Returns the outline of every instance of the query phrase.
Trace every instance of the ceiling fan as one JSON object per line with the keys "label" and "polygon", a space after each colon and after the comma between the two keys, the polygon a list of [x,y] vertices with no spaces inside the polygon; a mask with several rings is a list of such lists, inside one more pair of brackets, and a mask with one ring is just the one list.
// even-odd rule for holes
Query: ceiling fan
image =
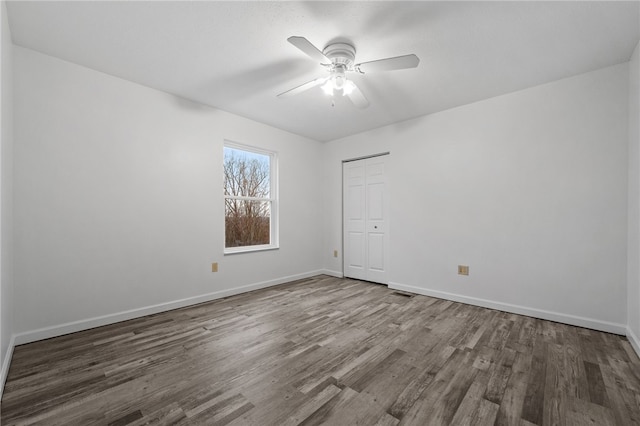
{"label": "ceiling fan", "polygon": [[353,45],[346,43],[333,43],[328,45],[321,51],[304,37],[293,36],[286,39],[292,44],[313,59],[318,61],[329,72],[329,76],[317,78],[294,88],[279,94],[278,97],[286,97],[298,94],[317,86],[321,85],[324,92],[329,95],[333,95],[337,91],[348,97],[357,108],[365,108],[369,106],[368,100],[352,80],[347,79],[346,74],[353,71],[362,74],[371,72],[404,69],[417,67],[420,59],[414,54],[376,60],[355,64],[356,49]]}

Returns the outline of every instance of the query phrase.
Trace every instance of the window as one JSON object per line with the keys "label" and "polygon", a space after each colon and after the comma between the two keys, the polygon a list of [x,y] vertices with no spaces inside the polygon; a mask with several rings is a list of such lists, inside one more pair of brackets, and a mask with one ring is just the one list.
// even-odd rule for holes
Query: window
{"label": "window", "polygon": [[225,228],[225,253],[234,253],[278,248],[277,221],[277,172],[277,154],[225,141],[224,150],[224,166]]}

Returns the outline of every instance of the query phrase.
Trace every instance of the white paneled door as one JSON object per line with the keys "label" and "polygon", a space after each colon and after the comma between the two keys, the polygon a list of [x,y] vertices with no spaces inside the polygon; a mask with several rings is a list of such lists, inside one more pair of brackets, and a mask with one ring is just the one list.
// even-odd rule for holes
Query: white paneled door
{"label": "white paneled door", "polygon": [[386,163],[389,155],[375,157],[343,163],[343,205],[344,275],[347,277],[387,284],[388,276],[388,265],[389,235],[388,224],[389,198],[386,175]]}

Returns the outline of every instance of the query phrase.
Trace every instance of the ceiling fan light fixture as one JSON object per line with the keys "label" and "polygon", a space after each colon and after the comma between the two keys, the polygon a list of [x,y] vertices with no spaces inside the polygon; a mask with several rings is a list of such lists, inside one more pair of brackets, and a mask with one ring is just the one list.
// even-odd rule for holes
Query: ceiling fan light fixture
{"label": "ceiling fan light fixture", "polygon": [[350,85],[350,81],[347,80],[344,72],[336,72],[334,71],[333,75],[328,79],[326,83],[321,86],[322,89],[325,94],[330,96],[334,94],[335,91],[343,91],[343,95],[345,94],[344,92],[348,86],[350,87],[349,91],[354,90]]}
{"label": "ceiling fan light fixture", "polygon": [[346,80],[343,87],[343,96],[346,96],[351,94],[355,88],[355,84],[350,80]]}
{"label": "ceiling fan light fixture", "polygon": [[321,87],[323,91],[326,95],[332,96],[334,92],[334,84],[332,80],[333,79],[329,79],[326,83],[321,86]]}

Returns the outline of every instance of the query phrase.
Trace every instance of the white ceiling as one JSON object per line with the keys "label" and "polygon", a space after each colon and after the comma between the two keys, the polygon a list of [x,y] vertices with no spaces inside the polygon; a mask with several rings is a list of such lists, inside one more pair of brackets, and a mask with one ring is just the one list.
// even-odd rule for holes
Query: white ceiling
{"label": "white ceiling", "polygon": [[[175,2],[157,1],[135,2],[8,2],[9,23],[15,44],[249,118],[317,140],[326,141],[626,61],[640,38],[640,1],[631,2],[299,2]],[[351,41],[357,49],[356,62],[415,53],[422,60],[416,69],[353,75],[353,79],[373,104],[368,109],[358,110],[345,98],[337,96],[334,108],[319,87],[291,98],[275,98],[278,93],[326,74],[324,69],[285,40],[291,35],[304,36],[320,49],[332,41]]]}

